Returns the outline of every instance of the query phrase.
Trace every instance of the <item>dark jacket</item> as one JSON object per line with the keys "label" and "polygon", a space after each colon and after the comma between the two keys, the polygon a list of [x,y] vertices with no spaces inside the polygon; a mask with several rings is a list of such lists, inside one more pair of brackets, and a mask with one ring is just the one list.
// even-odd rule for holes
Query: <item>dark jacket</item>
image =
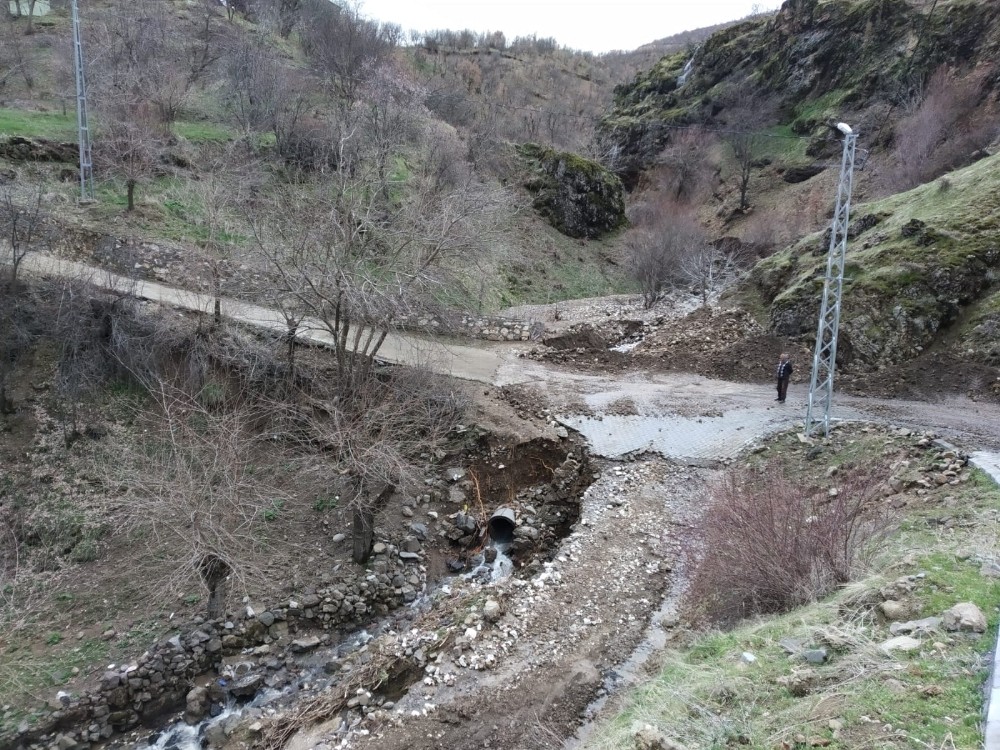
{"label": "dark jacket", "polygon": [[793,370],[792,364],[789,360],[785,362],[779,362],[777,369],[777,378],[779,379],[789,378]]}

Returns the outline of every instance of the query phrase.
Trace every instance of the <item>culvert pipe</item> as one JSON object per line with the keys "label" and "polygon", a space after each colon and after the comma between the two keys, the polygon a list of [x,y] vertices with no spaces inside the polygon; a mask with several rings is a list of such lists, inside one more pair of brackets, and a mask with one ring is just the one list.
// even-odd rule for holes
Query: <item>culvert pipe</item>
{"label": "culvert pipe", "polygon": [[489,536],[495,543],[504,544],[508,543],[512,541],[515,527],[515,513],[514,509],[507,507],[501,507],[496,510],[490,518],[488,524],[488,532]]}

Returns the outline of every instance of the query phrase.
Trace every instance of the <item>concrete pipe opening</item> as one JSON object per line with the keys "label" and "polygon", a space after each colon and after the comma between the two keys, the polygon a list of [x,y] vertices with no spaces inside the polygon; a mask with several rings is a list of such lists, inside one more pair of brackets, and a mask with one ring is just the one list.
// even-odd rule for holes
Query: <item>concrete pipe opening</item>
{"label": "concrete pipe opening", "polygon": [[512,508],[504,507],[496,510],[489,520],[488,525],[488,533],[494,543],[505,544],[512,541],[515,527],[515,512]]}

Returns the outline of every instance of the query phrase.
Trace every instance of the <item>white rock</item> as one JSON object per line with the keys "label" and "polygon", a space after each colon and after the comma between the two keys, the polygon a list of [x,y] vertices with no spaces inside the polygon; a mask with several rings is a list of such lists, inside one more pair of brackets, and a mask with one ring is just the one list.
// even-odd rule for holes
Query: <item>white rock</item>
{"label": "white rock", "polygon": [[879,647],[886,653],[897,650],[906,652],[915,650],[919,648],[921,643],[918,639],[905,635],[901,635],[884,642]]}

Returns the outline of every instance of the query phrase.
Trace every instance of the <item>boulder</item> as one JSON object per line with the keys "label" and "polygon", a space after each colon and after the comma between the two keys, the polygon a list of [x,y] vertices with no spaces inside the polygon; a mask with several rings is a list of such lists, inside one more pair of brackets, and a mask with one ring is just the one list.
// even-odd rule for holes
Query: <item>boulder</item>
{"label": "boulder", "polygon": [[483,610],[483,616],[488,622],[495,623],[501,618],[502,614],[501,604],[493,599],[488,599],[485,604]]}
{"label": "boulder", "polygon": [[985,632],[987,625],[986,617],[977,605],[971,602],[961,602],[943,613],[943,623],[946,630],[981,633]]}
{"label": "boulder", "polygon": [[907,620],[910,616],[911,608],[898,601],[890,599],[881,603],[879,609],[887,621],[892,622]]}
{"label": "boulder", "polygon": [[535,195],[533,207],[559,231],[570,237],[596,239],[618,230],[626,224],[624,190],[621,180],[614,174],[596,162],[570,152],[557,152],[552,149],[534,144],[524,144],[517,149],[531,169],[531,175],[524,186]]}
{"label": "boulder", "polygon": [[310,636],[293,640],[290,645],[291,650],[298,653],[301,653],[315,649],[320,645],[321,639],[317,636]]}
{"label": "boulder", "polygon": [[661,731],[654,727],[647,724],[635,734],[634,738],[635,744],[635,750],[684,750],[683,746],[666,737]]}
{"label": "boulder", "polygon": [[264,676],[261,674],[251,674],[237,680],[230,685],[230,692],[233,696],[240,697],[249,697],[255,695],[258,690],[264,685]]}

